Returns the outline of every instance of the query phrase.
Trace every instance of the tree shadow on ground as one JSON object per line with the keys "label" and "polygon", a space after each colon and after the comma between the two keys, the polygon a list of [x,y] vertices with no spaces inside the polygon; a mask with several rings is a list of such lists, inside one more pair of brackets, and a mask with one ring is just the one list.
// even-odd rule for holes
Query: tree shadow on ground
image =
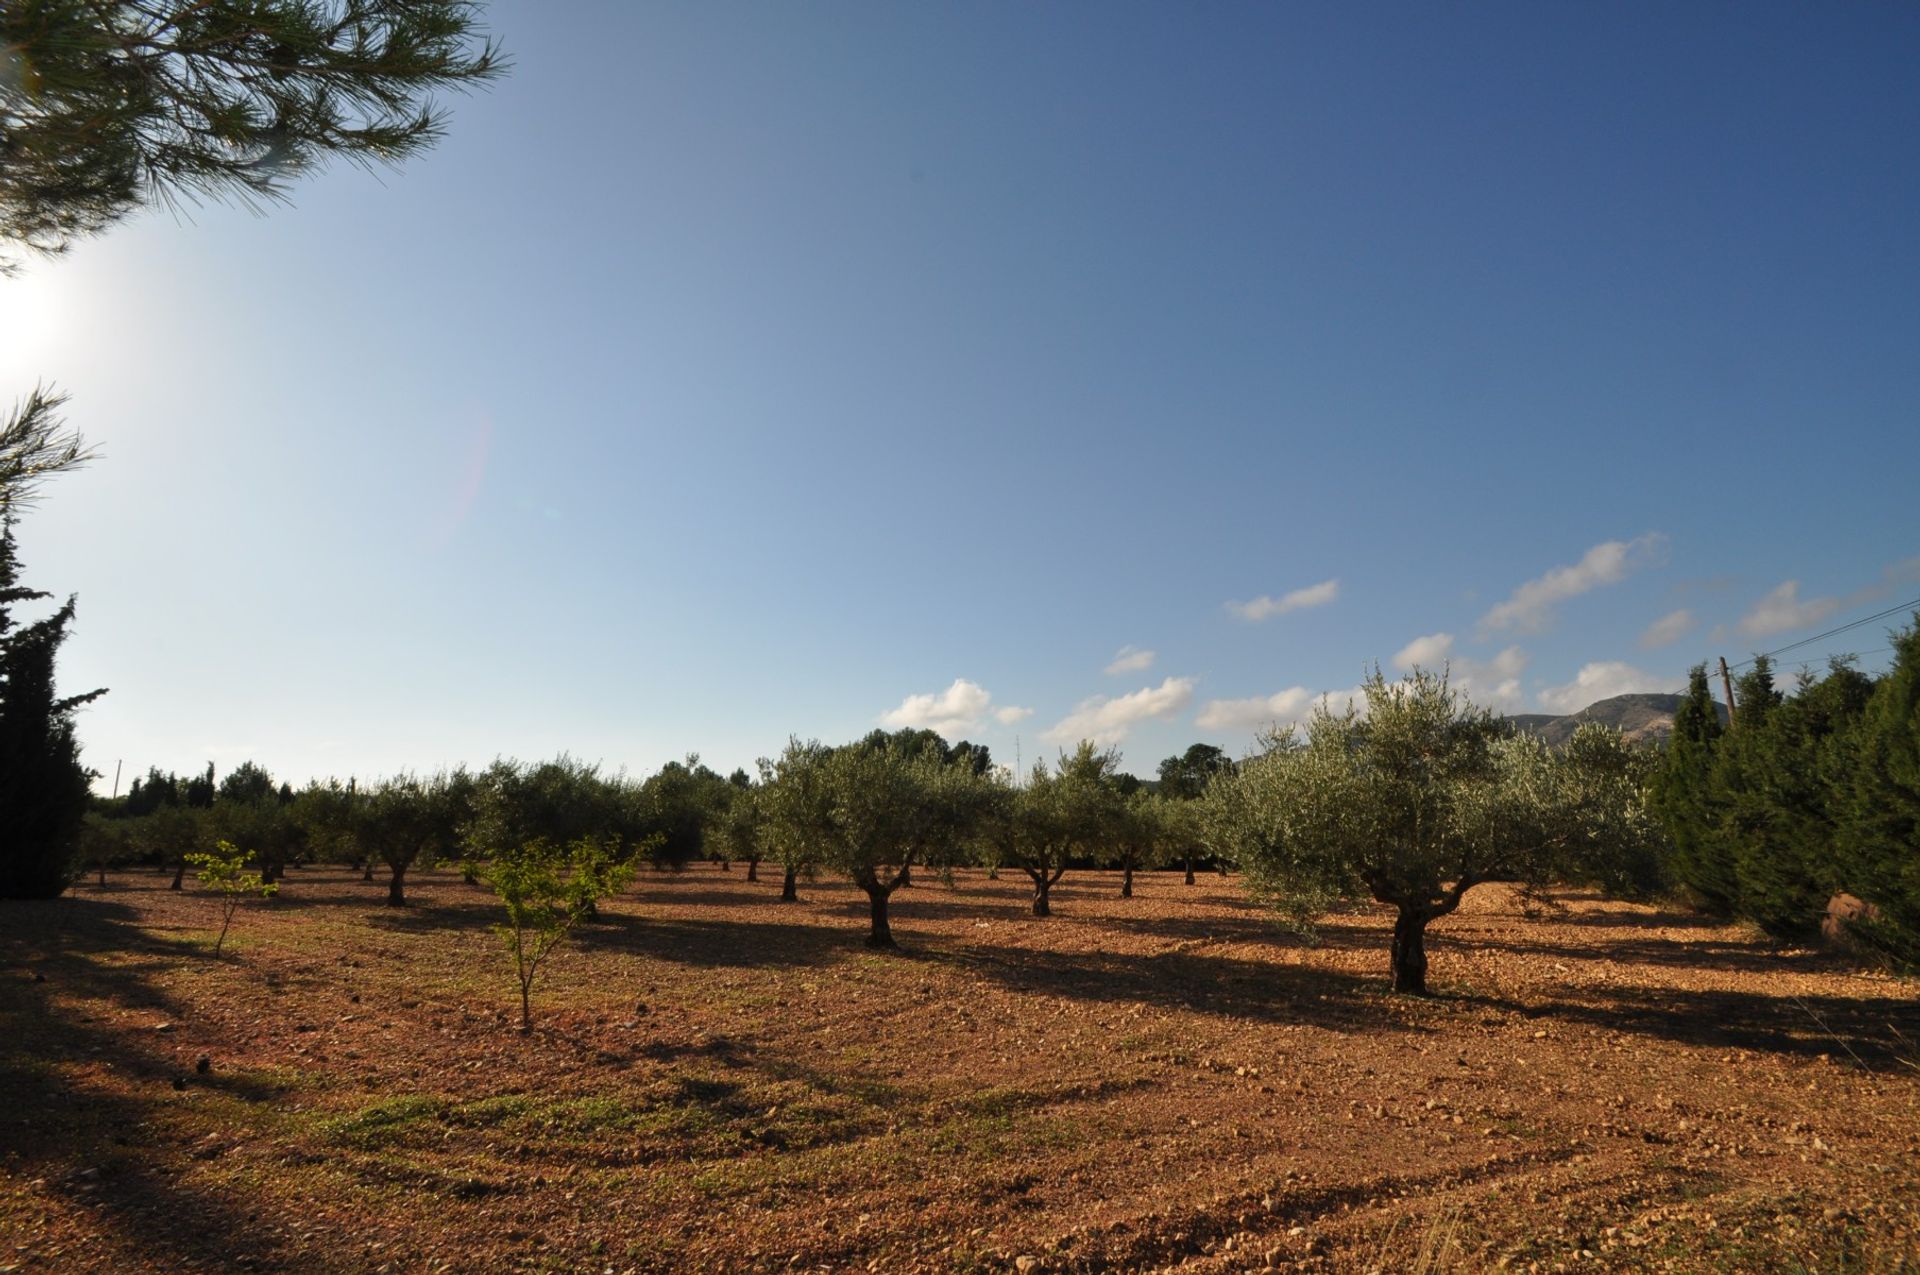
{"label": "tree shadow on ground", "polygon": [[1140,1004],[1265,1023],[1308,1023],[1342,1033],[1425,1032],[1435,1029],[1405,1022],[1390,1012],[1386,980],[1336,970],[1187,951],[1152,954],[1125,954],[968,946],[919,953],[921,959],[958,968],[1014,991],[1117,1006]]}
{"label": "tree shadow on ground", "polygon": [[502,908],[495,902],[441,902],[423,898],[404,907],[384,907],[362,914],[362,921],[371,928],[394,933],[418,934],[449,931],[460,932],[484,931],[503,920]]}
{"label": "tree shadow on ground", "polygon": [[1603,930],[1621,928],[1629,929],[1668,930],[1678,929],[1708,931],[1725,929],[1729,921],[1675,910],[1644,911],[1636,910],[1606,909],[1602,910],[1551,912],[1544,918],[1554,923],[1581,929]]}
{"label": "tree shadow on ground", "polygon": [[1844,956],[1814,949],[1773,950],[1757,942],[1670,938],[1653,935],[1638,939],[1622,939],[1607,933],[1585,943],[1515,937],[1508,933],[1483,936],[1464,926],[1447,935],[1462,946],[1568,960],[1603,960],[1621,963],[1767,975],[1810,972],[1842,973],[1856,966]]}
{"label": "tree shadow on ground", "polygon": [[1911,1074],[1920,1063],[1920,1004],[1910,997],[1778,996],[1744,992],[1661,988],[1632,988],[1563,997],[1525,1012],[1535,1016],[1583,1023],[1604,1030],[1645,1036],[1711,1049],[1733,1048],[1812,1060],[1824,1055],[1835,1062],[1872,1072]]}
{"label": "tree shadow on ground", "polygon": [[[136,1035],[73,1003],[85,1000],[182,1019],[183,1008],[151,980],[162,970],[179,971],[181,959],[209,960],[198,946],[157,937],[138,926],[133,911],[110,900],[85,897],[0,905],[0,955],[9,974],[0,977],[0,1111],[6,1112],[7,1173],[17,1180],[40,1179],[65,1198],[77,1224],[91,1231],[85,1259],[69,1245],[66,1257],[105,1271],[134,1256],[163,1267],[230,1269],[243,1258],[254,1271],[318,1272],[324,1264],[291,1252],[258,1217],[258,1207],[195,1187],[160,1171],[150,1144],[172,1124],[177,1104],[192,1101],[182,1090],[204,1083],[165,1051],[179,1048],[174,1032]],[[24,1234],[14,1240],[16,1255],[33,1252]]]}
{"label": "tree shadow on ground", "polygon": [[575,941],[594,951],[624,953],[685,965],[709,968],[778,968],[829,964],[859,953],[866,928],[824,926],[819,924],[717,920],[710,921],[610,914],[575,931]]}

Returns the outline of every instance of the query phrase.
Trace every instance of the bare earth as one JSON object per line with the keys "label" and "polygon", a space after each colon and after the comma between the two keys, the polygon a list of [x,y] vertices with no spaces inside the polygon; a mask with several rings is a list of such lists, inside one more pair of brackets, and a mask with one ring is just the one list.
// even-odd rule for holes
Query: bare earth
{"label": "bare earth", "polygon": [[279,899],[244,909],[222,960],[209,958],[215,902],[141,872],[43,904],[0,904],[0,1271],[923,1271],[1563,1270],[1920,1270],[1920,1007],[1914,986],[1672,913],[1574,896],[1563,915],[1530,921],[1502,887],[1484,887],[1432,931],[1432,1001],[1385,991],[1386,917],[1374,909],[1331,918],[1316,948],[1275,929],[1231,881],[1148,873],[1131,901],[1108,873],[1069,873],[1049,921],[1027,916],[1022,878],[926,881],[896,898],[897,955],[864,951],[864,899],[825,879],[782,906],[777,883],[708,867],[646,875],[553,959],[529,1039],[512,1030],[515,993],[487,894],[446,874],[423,874],[405,911],[383,907],[385,887],[340,870],[295,870]]}

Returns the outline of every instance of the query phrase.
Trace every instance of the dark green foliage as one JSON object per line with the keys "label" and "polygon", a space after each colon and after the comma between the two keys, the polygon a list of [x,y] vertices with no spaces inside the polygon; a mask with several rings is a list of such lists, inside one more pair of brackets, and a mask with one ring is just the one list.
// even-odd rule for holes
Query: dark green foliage
{"label": "dark green foliage", "polygon": [[992,761],[989,747],[984,744],[977,744],[963,740],[951,747],[948,758],[949,763],[962,766],[970,771],[975,777],[984,777],[992,770]]}
{"label": "dark green foliage", "polygon": [[1690,890],[1703,907],[1717,915],[1732,916],[1737,904],[1738,886],[1734,865],[1718,833],[1713,784],[1715,752],[1723,732],[1704,664],[1692,668],[1685,698],[1675,717],[1674,727],[1660,767],[1650,786],[1650,804],[1665,826],[1672,845],[1669,870],[1676,883]]}
{"label": "dark green foliage", "polygon": [[52,898],[67,888],[89,798],[90,773],[80,763],[72,712],[105,691],[63,698],[56,695],[54,679],[55,658],[75,612],[72,597],[45,620],[18,626],[11,613],[17,604],[49,596],[18,585],[19,570],[11,511],[0,511],[0,898]]}
{"label": "dark green foliage", "polygon": [[1848,892],[1876,905],[1880,919],[1862,924],[1860,937],[1900,960],[1920,963],[1920,763],[1916,761],[1915,682],[1920,649],[1912,631],[1897,635],[1895,669],[1877,684],[1844,658],[1834,660],[1823,678],[1802,676],[1791,696],[1777,691],[1769,662],[1761,656],[1738,683],[1734,721],[1723,734],[1712,716],[1705,671],[1697,667],[1649,799],[1672,840],[1671,875],[1714,914],[1749,920],[1780,942],[1806,941],[1818,933],[1832,895]]}
{"label": "dark green foliage", "polygon": [[274,799],[278,793],[271,773],[250,760],[242,763],[220,780],[216,794],[217,802],[259,802]]}
{"label": "dark green foliage", "polygon": [[180,806],[184,801],[184,783],[171,772],[164,772],[152,766],[145,778],[135,777],[125,799],[124,812],[130,818],[144,817],[163,807]]}
{"label": "dark green foliage", "polygon": [[288,183],[336,154],[361,162],[402,160],[438,140],[442,126],[429,94],[484,80],[500,70],[496,51],[475,39],[474,6],[462,0],[10,0],[0,7],[0,48],[8,52],[0,86],[0,238],[49,252],[104,229],[148,203],[212,197],[250,202],[284,197]]}
{"label": "dark green foliage", "polygon": [[1807,939],[1817,932],[1828,900],[1843,883],[1834,857],[1847,807],[1835,782],[1849,769],[1852,735],[1872,691],[1872,682],[1845,663],[1836,660],[1825,679],[1803,681],[1794,696],[1765,704],[1758,727],[1749,727],[1744,704],[1732,755],[1739,765],[1728,847],[1736,865],[1740,912],[1774,938],[1785,941]]}
{"label": "dark green foliage", "polygon": [[1196,743],[1179,755],[1165,758],[1158,766],[1159,793],[1164,796],[1182,799],[1197,799],[1204,793],[1208,784],[1217,776],[1234,774],[1235,766],[1230,757],[1221,749],[1210,744]]}
{"label": "dark green foliage", "polygon": [[214,763],[209,762],[204,773],[186,781],[182,786],[182,796],[185,804],[190,807],[200,809],[210,808],[214,802],[216,792]]}
{"label": "dark green foliage", "polygon": [[670,761],[640,787],[639,808],[646,832],[657,837],[650,854],[656,867],[678,867],[708,856],[706,829],[727,808],[731,786],[725,778],[700,762],[698,755],[690,754],[684,762]]}
{"label": "dark green foliage", "polygon": [[1848,890],[1881,910],[1880,919],[1858,926],[1859,935],[1907,967],[1920,967],[1920,617],[1918,613],[1910,627],[1894,636],[1895,660],[1892,669],[1877,685],[1854,734],[1855,745],[1844,788],[1848,816],[1842,857]]}

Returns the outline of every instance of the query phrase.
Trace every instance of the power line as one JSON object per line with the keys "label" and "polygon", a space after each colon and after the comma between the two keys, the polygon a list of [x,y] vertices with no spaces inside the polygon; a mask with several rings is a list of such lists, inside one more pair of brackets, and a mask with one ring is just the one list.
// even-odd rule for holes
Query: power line
{"label": "power line", "polygon": [[[1849,658],[1861,658],[1890,652],[1896,649],[1892,645],[1863,651],[1832,652],[1826,654],[1841,654]],[[1786,662],[1787,664],[1804,666],[1813,662],[1819,656],[1811,656]]]}
{"label": "power line", "polygon": [[1744,668],[1762,658],[1771,659],[1781,654],[1822,641],[1838,634],[1920,607],[1920,597],[1809,637],[1786,645],[1773,651],[1754,656],[1731,666],[1733,668]]}

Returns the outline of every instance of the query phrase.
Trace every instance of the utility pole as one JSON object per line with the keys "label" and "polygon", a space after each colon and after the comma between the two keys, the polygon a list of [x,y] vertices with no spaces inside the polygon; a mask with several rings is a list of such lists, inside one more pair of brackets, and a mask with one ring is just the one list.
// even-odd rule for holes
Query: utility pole
{"label": "utility pole", "polygon": [[121,770],[124,759],[117,759],[115,777],[113,788],[112,797],[117,800],[119,782],[121,778]]}
{"label": "utility pole", "polygon": [[1732,685],[1727,661],[1722,655],[1719,659],[1719,670],[1722,680],[1728,708],[1729,726],[1734,723],[1736,710]]}

